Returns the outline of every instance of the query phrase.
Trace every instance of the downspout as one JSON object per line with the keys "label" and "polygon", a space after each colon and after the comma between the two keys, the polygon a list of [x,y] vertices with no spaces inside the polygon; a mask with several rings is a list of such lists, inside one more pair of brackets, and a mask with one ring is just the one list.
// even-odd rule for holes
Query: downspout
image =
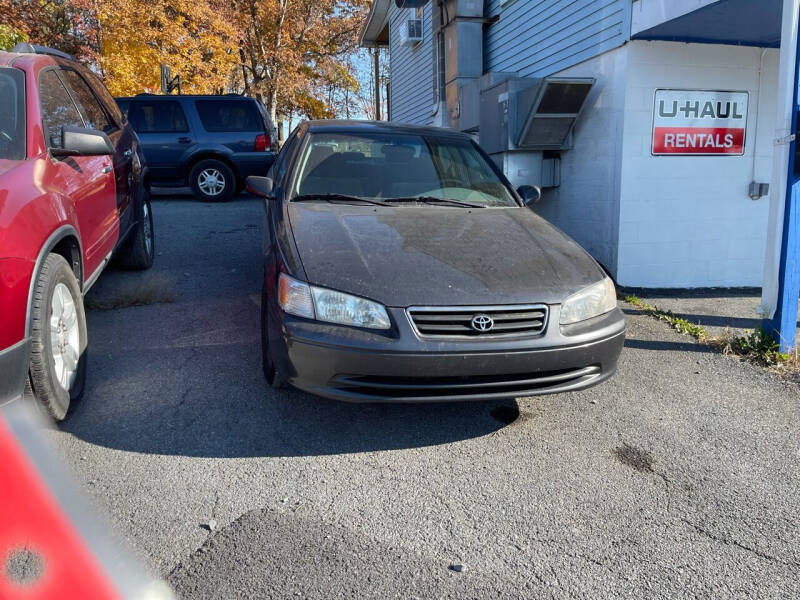
{"label": "downspout", "polygon": [[432,126],[445,127],[449,126],[449,121],[446,117],[446,108],[444,91],[445,87],[444,66],[444,41],[445,5],[443,0],[434,0],[431,7],[433,40],[432,41],[432,75],[433,97],[432,101],[433,111],[433,117]]}

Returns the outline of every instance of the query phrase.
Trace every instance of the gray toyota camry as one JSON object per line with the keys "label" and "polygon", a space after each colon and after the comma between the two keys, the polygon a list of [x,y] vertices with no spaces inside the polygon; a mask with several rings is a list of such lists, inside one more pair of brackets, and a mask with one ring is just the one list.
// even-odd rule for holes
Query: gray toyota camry
{"label": "gray toyota camry", "polygon": [[355,402],[417,402],[507,398],[577,390],[600,383],[614,373],[624,339],[625,321],[617,306],[614,285],[597,263],[578,245],[533,212],[527,205],[538,197],[538,189],[526,185],[515,191],[491,160],[468,136],[450,130],[372,122],[321,121],[301,123],[289,137],[267,177],[250,177],[246,183],[249,191],[265,198],[266,215],[261,325],[264,375],[273,387],[289,384],[320,396]]}

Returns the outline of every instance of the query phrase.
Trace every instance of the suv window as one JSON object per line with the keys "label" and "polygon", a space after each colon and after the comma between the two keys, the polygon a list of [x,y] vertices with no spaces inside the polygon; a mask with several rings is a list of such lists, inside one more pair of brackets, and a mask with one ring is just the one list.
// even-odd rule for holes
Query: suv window
{"label": "suv window", "polygon": [[137,133],[162,133],[185,132],[189,131],[185,115],[180,103],[176,101],[158,101],[136,100],[131,104],[128,118],[132,126]]}
{"label": "suv window", "polygon": [[67,126],[85,127],[84,122],[73,101],[54,69],[49,69],[42,72],[39,77],[39,97],[46,143],[49,148],[59,148],[61,143],[61,127]]}
{"label": "suv window", "polygon": [[112,119],[118,126],[122,120],[122,115],[113,97],[99,77],[94,73],[90,71],[85,71],[82,74],[103,105],[107,112],[109,112]]}
{"label": "suv window", "polygon": [[196,100],[196,107],[204,129],[209,132],[247,132],[264,131],[264,124],[254,103],[246,100]]}
{"label": "suv window", "polygon": [[21,160],[25,158],[26,148],[26,136],[25,87],[25,76],[23,71],[13,68],[0,68],[0,105],[3,109],[0,113],[0,159]]}
{"label": "suv window", "polygon": [[131,101],[128,99],[117,98],[115,101],[122,115],[127,116]]}
{"label": "suv window", "polygon": [[112,124],[97,98],[84,80],[76,71],[69,69],[61,70],[61,74],[73,93],[73,98],[88,128],[94,129],[109,133],[116,128],[114,124]]}

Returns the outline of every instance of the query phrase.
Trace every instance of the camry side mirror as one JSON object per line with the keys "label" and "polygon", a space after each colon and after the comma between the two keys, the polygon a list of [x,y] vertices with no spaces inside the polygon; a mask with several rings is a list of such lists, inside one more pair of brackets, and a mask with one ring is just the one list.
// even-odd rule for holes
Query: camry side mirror
{"label": "camry side mirror", "polygon": [[114,155],[114,147],[107,135],[101,131],[88,128],[69,126],[61,127],[60,146],[51,148],[51,154],[56,157],[79,156],[89,156]]}
{"label": "camry side mirror", "polygon": [[260,176],[248,176],[245,183],[245,187],[248,192],[254,195],[264,198],[272,198],[273,182],[271,178]]}
{"label": "camry side mirror", "polygon": [[541,199],[542,191],[539,186],[529,185],[522,185],[516,190],[526,206],[529,206],[536,203]]}

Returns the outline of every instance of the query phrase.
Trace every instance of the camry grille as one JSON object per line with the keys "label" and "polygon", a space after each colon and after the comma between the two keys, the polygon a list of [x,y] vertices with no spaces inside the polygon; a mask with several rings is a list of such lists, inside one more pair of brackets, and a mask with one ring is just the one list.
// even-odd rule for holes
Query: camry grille
{"label": "camry grille", "polygon": [[406,310],[413,327],[421,336],[440,337],[492,337],[529,336],[542,334],[546,326],[548,313],[547,305],[538,304],[532,305],[469,306],[451,307],[413,307]]}

